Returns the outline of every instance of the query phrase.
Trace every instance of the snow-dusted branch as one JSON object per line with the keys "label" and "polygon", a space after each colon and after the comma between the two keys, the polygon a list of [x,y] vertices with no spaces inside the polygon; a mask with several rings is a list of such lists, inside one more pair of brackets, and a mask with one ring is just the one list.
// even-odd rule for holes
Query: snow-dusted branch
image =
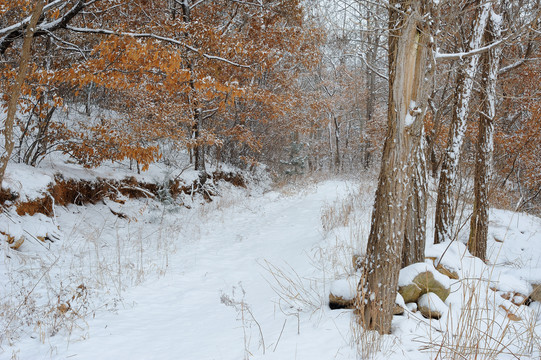
{"label": "snow-dusted branch", "polygon": [[[58,29],[65,28],[70,21],[85,8],[100,0],[90,0],[86,2],[82,0],[79,0],[76,4],[58,19],[48,22],[43,22],[37,25],[33,36],[42,36]],[[15,39],[21,37],[29,23],[29,18],[26,18],[20,22],[0,30],[0,36],[3,35],[0,39],[0,54],[3,54]],[[44,8],[42,13],[52,9],[61,8],[67,6],[67,2],[64,0],[55,0]]]}
{"label": "snow-dusted branch", "polygon": [[435,58],[439,60],[459,60],[477,55],[484,53],[491,50],[495,47],[500,46],[504,43],[503,39],[494,42],[486,46],[471,50],[467,52],[453,53],[440,53],[436,51]]}
{"label": "snow-dusted branch", "polygon": [[[9,26],[2,29],[0,29],[0,36],[3,36],[11,32],[22,29],[28,24],[32,16],[28,16],[28,17],[17,23]],[[65,5],[65,0],[56,0],[48,4],[43,8],[43,12]]]}
{"label": "snow-dusted branch", "polygon": [[375,73],[375,74],[383,79],[388,81],[389,79],[387,75],[381,73],[371,65],[368,62],[365,58],[364,56],[365,55],[360,53],[359,56],[364,63],[370,70],[371,71]]}
{"label": "snow-dusted branch", "polygon": [[[523,26],[519,29],[511,33],[506,36],[483,47],[475,48],[471,50],[466,52],[454,53],[439,53],[437,50],[435,53],[435,60],[459,60],[481,54],[489,51],[496,47],[502,46],[510,41],[515,40],[527,32],[533,32],[541,35],[541,32],[532,28],[531,27],[531,23],[530,23]],[[503,68],[499,71],[509,71]],[[521,64],[516,64],[517,67]]]}
{"label": "snow-dusted branch", "polygon": [[162,36],[150,33],[143,33],[121,32],[103,29],[83,28],[68,26],[67,25],[66,29],[76,32],[119,36],[128,36],[136,38],[150,38],[164,42],[184,47],[189,50],[198,54],[203,57],[211,60],[215,60],[219,61],[224,62],[233,66],[249,69],[251,69],[251,66],[237,63],[222,57],[213,55],[209,55],[194,47],[184,43],[176,39]]}

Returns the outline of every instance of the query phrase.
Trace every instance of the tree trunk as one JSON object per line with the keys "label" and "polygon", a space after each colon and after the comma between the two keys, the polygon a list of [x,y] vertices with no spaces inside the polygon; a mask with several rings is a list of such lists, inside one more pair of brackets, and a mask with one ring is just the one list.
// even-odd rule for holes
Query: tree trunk
{"label": "tree trunk", "polygon": [[204,150],[204,146],[201,144],[197,144],[200,137],[199,129],[200,125],[200,120],[201,116],[199,107],[194,110],[194,120],[192,128],[192,138],[196,144],[193,149],[194,163],[194,169],[202,172],[206,172]]}
{"label": "tree trunk", "polygon": [[407,191],[408,196],[405,220],[404,240],[402,262],[402,268],[414,263],[423,262],[425,257],[426,231],[427,193],[428,192],[427,177],[427,166],[426,166],[424,133],[421,120],[417,125],[421,125],[412,136],[416,145],[412,152],[408,166],[408,173],[410,176],[409,187]]}
{"label": "tree trunk", "polygon": [[[453,191],[455,187],[459,160],[461,152],[468,114],[474,79],[478,69],[479,55],[474,55],[468,59],[463,61],[457,80],[457,92],[447,148],[444,155],[441,169],[436,208],[434,243],[440,243],[452,239],[452,227],[454,220]],[[489,14],[490,4],[479,5],[472,29],[472,35],[468,51],[476,49],[482,46],[488,16]]]}
{"label": "tree trunk", "polygon": [[[206,175],[205,156],[204,145],[200,143],[201,121],[202,119],[200,106],[198,99],[197,90],[194,81],[194,62],[187,49],[186,51],[185,56],[187,61],[190,74],[189,84],[191,89],[189,102],[192,109],[193,117],[191,131],[191,138],[193,146],[190,153],[190,161],[193,161],[195,170],[200,171],[202,177],[206,178],[207,174]],[[184,0],[180,4],[182,12],[183,23],[191,23],[191,8],[188,0]],[[185,33],[185,38],[188,38],[188,32]],[[176,5],[175,6],[174,10],[176,13]]]}
{"label": "tree trunk", "polygon": [[[390,11],[389,30],[389,89],[388,126],[383,153],[382,163],[374,207],[365,263],[363,267],[363,275],[358,286],[359,298],[356,305],[359,322],[367,329],[373,329],[383,334],[390,333],[393,307],[395,303],[399,272],[402,261],[402,256],[408,199],[407,192],[410,188],[409,161],[415,161],[413,155],[419,147],[416,129],[421,128],[426,105],[427,93],[424,87],[425,72],[428,59],[428,48],[429,32],[421,28],[424,1],[415,1],[409,6],[409,1],[391,2],[391,8],[398,4],[404,12]],[[410,6],[412,11],[405,11]]]}
{"label": "tree trunk", "polygon": [[338,121],[336,116],[333,116],[334,130],[335,149],[334,164],[335,173],[339,174],[341,170],[341,166],[340,145],[340,133]]}
{"label": "tree trunk", "polygon": [[[479,125],[479,131],[476,155],[475,172],[474,195],[475,195],[473,212],[470,225],[470,235],[468,243],[468,248],[471,254],[486,261],[486,254],[488,227],[488,221],[489,199],[488,199],[493,147],[493,140],[494,122],[496,103],[496,87],[500,61],[501,47],[497,47],[483,55],[483,66],[482,87],[485,91],[483,102],[483,111],[480,112]],[[487,42],[498,41],[501,37],[501,30],[499,16],[492,10],[490,19],[485,36]]]}
{"label": "tree trunk", "polygon": [[8,105],[8,109],[4,127],[4,149],[0,157],[0,187],[2,185],[6,169],[14,147],[13,130],[16,111],[22,87],[25,80],[30,59],[32,42],[35,29],[45,4],[45,0],[38,0],[32,13],[30,21],[26,29],[21,54],[18,73],[12,88]]}
{"label": "tree trunk", "polygon": [[[374,107],[376,96],[376,73],[369,66],[376,67],[376,63],[379,46],[379,42],[380,36],[378,31],[369,33],[367,36],[368,46],[368,55],[366,60],[369,64],[366,65],[366,81],[367,93],[366,97],[365,128],[367,127],[366,125],[371,123],[373,119]],[[362,156],[364,169],[367,169],[370,165],[370,150],[371,144],[368,136],[364,136],[363,132],[361,132],[361,140],[363,152]],[[368,28],[378,28],[370,22],[375,18],[375,14],[370,14],[366,20],[368,23]]]}

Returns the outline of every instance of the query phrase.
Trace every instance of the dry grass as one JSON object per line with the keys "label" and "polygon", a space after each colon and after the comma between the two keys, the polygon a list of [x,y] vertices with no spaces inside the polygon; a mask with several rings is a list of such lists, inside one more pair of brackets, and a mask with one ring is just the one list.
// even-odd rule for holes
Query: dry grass
{"label": "dry grass", "polygon": [[82,215],[57,246],[53,247],[54,251],[48,251],[33,255],[27,252],[14,251],[6,247],[2,251],[8,276],[9,292],[0,294],[0,345],[13,345],[23,333],[30,333],[44,343],[51,337],[59,333],[70,338],[75,330],[83,330],[87,327],[86,320],[100,310],[113,310],[120,304],[125,289],[141,282],[148,276],[160,276],[166,272],[169,262],[169,255],[175,251],[174,238],[170,235],[180,233],[182,225],[163,220],[167,213],[164,207],[160,213],[150,214],[150,206],[142,206],[138,211],[154,222],[153,226],[135,221],[119,219],[108,212],[103,212],[102,207],[96,209],[88,208],[87,211],[107,214],[107,216],[93,217],[93,221]]}
{"label": "dry grass", "polygon": [[263,264],[259,264],[271,275],[273,281],[268,281],[269,285],[280,298],[279,302],[280,308],[287,315],[300,312],[315,312],[326,304],[326,299],[323,293],[320,282],[316,279],[301,277],[290,265],[287,270],[283,269],[265,260]]}
{"label": "dry grass", "polygon": [[432,328],[427,340],[418,340],[424,346],[420,349],[432,352],[433,359],[466,360],[472,359],[481,360],[492,360],[501,357],[519,359],[531,356],[539,347],[539,337],[535,331],[537,315],[521,307],[514,306],[508,301],[507,305],[509,310],[505,312],[500,295],[490,289],[488,281],[480,279],[462,280],[462,301],[461,308],[457,311],[451,306],[446,321],[446,328],[436,331]]}

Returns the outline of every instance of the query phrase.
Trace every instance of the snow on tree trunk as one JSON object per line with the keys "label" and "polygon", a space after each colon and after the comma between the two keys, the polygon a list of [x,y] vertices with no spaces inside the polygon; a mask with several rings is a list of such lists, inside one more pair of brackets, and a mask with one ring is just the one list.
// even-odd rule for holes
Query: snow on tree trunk
{"label": "snow on tree trunk", "polygon": [[383,152],[382,163],[374,207],[366,257],[363,269],[363,275],[358,286],[359,294],[356,309],[358,320],[364,328],[376,330],[381,333],[390,333],[391,328],[392,312],[396,297],[399,271],[401,267],[408,199],[407,193],[410,188],[410,172],[412,168],[408,163],[418,161],[415,152],[421,149],[419,136],[426,107],[428,92],[425,87],[425,72],[428,58],[429,33],[422,26],[422,7],[425,1],[416,1],[409,5],[407,1],[396,2],[392,5],[400,5],[402,10],[411,6],[411,11],[406,12],[390,11],[389,29],[391,33],[389,37],[389,88],[388,127]]}
{"label": "snow on tree trunk", "polygon": [[415,133],[412,133],[416,146],[413,150],[411,158],[413,161],[408,161],[408,172],[410,176],[407,203],[407,211],[405,217],[404,244],[402,260],[402,268],[414,263],[423,262],[425,257],[426,229],[427,195],[428,190],[427,179],[427,170],[425,154],[425,146],[423,124],[419,121],[416,125]]}
{"label": "snow on tree trunk", "polygon": [[[453,191],[455,187],[459,161],[469,110],[469,106],[473,87],[474,79],[478,69],[479,55],[474,55],[469,58],[462,61],[459,71],[457,82],[457,92],[447,148],[443,158],[440,176],[436,208],[434,243],[440,243],[453,238],[452,237],[451,231],[454,220],[453,203]],[[489,15],[490,3],[486,3],[478,8],[472,29],[472,33],[468,51],[480,48],[483,42],[484,35],[487,22]]]}
{"label": "snow on tree trunk", "polygon": [[19,65],[19,70],[14,83],[11,89],[6,119],[4,123],[3,134],[4,132],[4,148],[0,156],[0,189],[2,184],[7,166],[14,147],[13,131],[14,121],[20,94],[27,72],[30,59],[32,42],[36,26],[44,8],[45,4],[45,0],[38,0],[35,6],[25,32]]}
{"label": "snow on tree trunk", "polygon": [[[487,243],[489,199],[488,198],[493,148],[493,140],[494,122],[496,103],[496,89],[499,67],[501,51],[501,47],[497,47],[483,55],[483,66],[482,87],[485,91],[482,105],[484,110],[480,112],[479,125],[479,131],[476,155],[474,193],[475,196],[473,212],[470,225],[470,235],[468,243],[468,249],[475,256],[485,260]],[[501,39],[501,17],[492,11],[491,16],[486,33],[486,42],[492,42]]]}

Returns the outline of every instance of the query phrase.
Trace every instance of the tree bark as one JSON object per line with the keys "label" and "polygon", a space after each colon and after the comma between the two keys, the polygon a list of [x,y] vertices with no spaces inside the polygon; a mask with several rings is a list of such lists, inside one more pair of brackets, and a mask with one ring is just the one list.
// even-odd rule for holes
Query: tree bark
{"label": "tree bark", "polygon": [[334,132],[335,148],[334,165],[335,172],[336,174],[340,173],[341,169],[341,165],[340,146],[340,131],[338,121],[336,116],[333,116]]}
{"label": "tree bark", "polygon": [[[452,239],[452,227],[454,220],[453,192],[455,187],[458,169],[458,165],[461,152],[468,114],[474,79],[478,69],[479,55],[473,55],[468,59],[463,61],[459,70],[460,72],[457,79],[457,86],[456,97],[446,152],[443,156],[438,192],[436,208],[434,243],[440,243]],[[478,48],[482,45],[490,7],[489,3],[482,5],[479,4],[472,28],[472,33],[468,51],[474,50]]]}
{"label": "tree bark", "polygon": [[363,267],[363,274],[358,286],[359,297],[356,306],[359,321],[364,328],[376,330],[381,333],[390,333],[391,328],[392,312],[396,297],[399,271],[401,266],[408,201],[407,193],[410,189],[410,169],[408,162],[417,160],[413,155],[419,147],[418,143],[417,129],[421,129],[428,96],[425,86],[425,74],[428,61],[429,32],[423,29],[422,15],[425,10],[425,1],[418,0],[411,3],[409,1],[391,2],[391,8],[399,4],[401,12],[390,10],[389,30],[389,89],[388,126],[383,153],[382,163],[374,207],[365,263]]}
{"label": "tree bark", "polygon": [[[496,88],[499,69],[501,51],[501,47],[496,47],[483,55],[482,80],[482,87],[485,91],[482,104],[484,109],[480,112],[479,125],[479,130],[476,155],[474,193],[474,207],[470,225],[470,234],[468,244],[468,248],[471,254],[486,261],[486,250],[487,246],[489,198],[488,199],[493,147],[493,140],[494,122],[496,103]],[[487,42],[491,42],[499,40],[501,36],[500,16],[495,14],[492,10],[485,37]]]}
{"label": "tree bark", "polygon": [[[193,117],[191,129],[191,138],[193,145],[190,155],[193,154],[194,170],[200,171],[201,177],[206,179],[207,175],[206,173],[204,145],[200,143],[200,134],[202,125],[201,120],[202,122],[201,110],[199,106],[197,91],[194,80],[194,62],[187,50],[186,51],[186,59],[188,63],[188,67],[190,74],[189,84],[191,89],[189,102],[192,109]],[[189,23],[192,21],[190,4],[188,0],[185,0],[180,3],[182,10],[182,18],[184,23]],[[185,38],[188,38],[188,33],[185,33]]]}
{"label": "tree bark", "polygon": [[424,134],[422,122],[418,122],[420,129],[411,135],[416,146],[412,149],[411,160],[408,164],[408,173],[410,176],[409,187],[407,191],[408,196],[405,220],[404,240],[402,260],[402,268],[417,262],[423,262],[425,257],[426,231],[427,195],[428,190],[427,175],[427,167],[426,163]]}
{"label": "tree bark", "polygon": [[14,147],[13,131],[14,123],[18,102],[23,84],[26,77],[30,59],[32,42],[36,27],[45,5],[45,0],[38,0],[34,8],[29,24],[26,29],[23,43],[19,65],[19,71],[10,92],[7,115],[4,126],[4,148],[0,158],[0,187],[2,185],[6,169]]}

